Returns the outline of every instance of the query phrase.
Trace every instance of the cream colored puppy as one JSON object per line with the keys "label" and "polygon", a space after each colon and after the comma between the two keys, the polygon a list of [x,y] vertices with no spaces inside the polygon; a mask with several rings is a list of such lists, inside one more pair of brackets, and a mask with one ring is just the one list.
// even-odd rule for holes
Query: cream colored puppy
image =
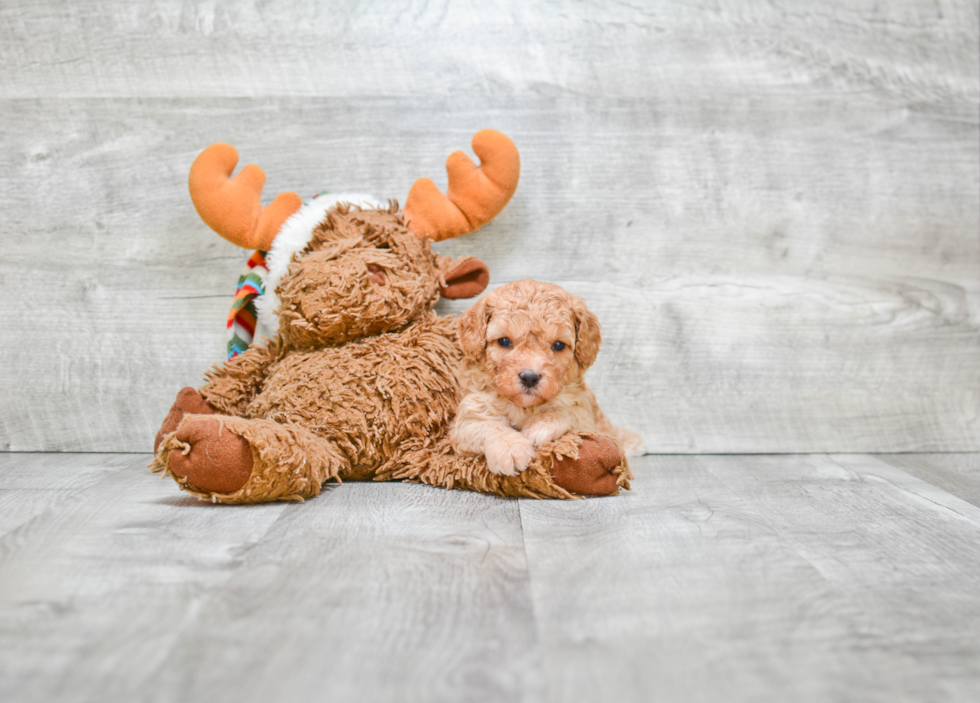
{"label": "cream colored puppy", "polygon": [[528,467],[539,446],[571,431],[604,434],[617,439],[628,457],[643,453],[640,436],[611,424],[598,406],[594,395],[586,385],[582,374],[594,362],[601,343],[600,324],[581,299],[552,284],[523,280],[496,288],[463,314],[459,322],[459,338],[465,358],[462,378],[465,395],[460,404],[450,437],[456,450],[462,454],[485,455],[489,469],[497,474],[514,475]]}

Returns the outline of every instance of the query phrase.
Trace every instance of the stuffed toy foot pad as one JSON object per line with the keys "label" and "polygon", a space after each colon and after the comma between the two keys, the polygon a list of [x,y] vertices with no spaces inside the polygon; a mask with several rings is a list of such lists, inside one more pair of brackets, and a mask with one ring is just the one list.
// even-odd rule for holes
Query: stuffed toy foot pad
{"label": "stuffed toy foot pad", "polygon": [[197,390],[191,387],[185,387],[179,391],[174,403],[163,421],[154,441],[154,453],[156,453],[165,437],[176,430],[186,414],[208,415],[216,412],[200,394]]}
{"label": "stuffed toy foot pad", "polygon": [[623,463],[623,456],[617,444],[610,438],[599,435],[590,435],[582,438],[578,452],[578,458],[564,457],[558,459],[553,463],[551,471],[553,480],[557,485],[571,493],[582,496],[596,496],[615,494],[621,486],[620,477],[621,471],[614,471]]}
{"label": "stuffed toy foot pad", "polygon": [[211,493],[228,494],[234,493],[243,487],[252,474],[253,464],[252,450],[247,440],[225,428],[220,416],[190,415],[183,420],[173,435],[179,445],[169,453],[169,469],[179,482],[185,482],[197,490]]}

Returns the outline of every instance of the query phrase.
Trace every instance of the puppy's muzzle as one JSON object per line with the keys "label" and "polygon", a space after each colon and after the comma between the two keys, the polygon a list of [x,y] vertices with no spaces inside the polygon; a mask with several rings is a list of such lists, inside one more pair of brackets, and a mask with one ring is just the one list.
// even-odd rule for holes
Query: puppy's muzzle
{"label": "puppy's muzzle", "polygon": [[518,376],[523,386],[527,389],[531,389],[537,384],[541,377],[539,374],[532,370],[527,369],[520,372]]}

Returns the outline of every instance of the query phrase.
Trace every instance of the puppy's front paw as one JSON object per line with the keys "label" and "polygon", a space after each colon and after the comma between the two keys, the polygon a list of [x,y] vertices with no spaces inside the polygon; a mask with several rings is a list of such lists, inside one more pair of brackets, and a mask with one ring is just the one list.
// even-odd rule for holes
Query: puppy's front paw
{"label": "puppy's front paw", "polygon": [[521,433],[536,448],[547,442],[553,441],[564,435],[567,431],[564,426],[555,425],[545,422],[541,422],[531,425],[525,426]]}
{"label": "puppy's front paw", "polygon": [[523,436],[515,433],[515,437],[496,442],[486,450],[486,457],[488,469],[495,474],[511,476],[517,475],[527,467],[536,455],[535,447]]}

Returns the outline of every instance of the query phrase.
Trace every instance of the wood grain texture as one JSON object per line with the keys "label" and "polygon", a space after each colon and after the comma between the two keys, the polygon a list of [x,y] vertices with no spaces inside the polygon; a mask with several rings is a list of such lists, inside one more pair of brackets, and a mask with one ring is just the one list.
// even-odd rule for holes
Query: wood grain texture
{"label": "wood grain texture", "polygon": [[[0,537],[0,699],[14,701],[132,700],[143,695],[138,684],[166,664],[176,638],[198,618],[205,593],[228,580],[237,565],[287,507],[283,504],[271,504],[240,511],[212,510],[192,498],[184,497],[146,470],[147,454],[129,458],[129,466]],[[61,457],[69,465],[79,462],[75,455]]]}
{"label": "wood grain texture", "polygon": [[648,457],[641,463],[635,491],[619,498],[578,503],[522,502],[522,519],[536,616],[549,686],[548,701],[609,699],[610,687],[616,686],[615,700],[729,700],[868,701],[973,700],[980,692],[976,631],[980,621],[980,603],[974,587],[980,574],[980,509],[869,456],[772,456],[764,457]]}
{"label": "wood grain texture", "polygon": [[[181,496],[171,481],[160,481],[143,467],[150,456],[141,455],[128,467],[7,534],[0,542],[0,699],[11,701],[126,700],[306,700],[513,701],[533,691],[537,663],[517,502],[403,484],[347,484],[302,505],[277,504],[228,509]],[[80,463],[78,457],[62,457],[68,465]],[[6,474],[0,474],[0,488],[8,485]]]}
{"label": "wood grain texture", "polygon": [[98,0],[80,5],[61,1],[10,0],[0,12],[0,30],[5,39],[0,72],[6,96],[20,98],[56,95],[111,97],[365,96],[503,96],[571,92],[612,98],[698,92],[708,96],[738,76],[749,88],[815,84],[822,89],[854,88],[854,84],[931,96],[975,90],[977,6],[962,0],[836,3],[818,6],[793,0],[766,3],[697,1],[685,3],[570,3],[553,0],[529,4],[514,0],[476,5],[421,0],[355,3],[288,0],[271,5],[225,1],[197,5],[171,0],[144,5],[118,0]]}
{"label": "wood grain texture", "polygon": [[946,454],[900,454],[878,455],[877,458],[940,488],[949,493],[976,506],[980,506],[980,456],[974,453]]}
{"label": "wood grain texture", "polygon": [[134,460],[130,455],[108,454],[73,455],[69,458],[59,454],[29,453],[0,453],[0,537],[38,515],[120,471],[131,467]]}
{"label": "wood grain texture", "polygon": [[245,256],[200,223],[186,195],[186,172],[195,154],[210,141],[229,140],[268,173],[267,192],[356,189],[401,199],[419,175],[444,183],[443,160],[485,125],[510,133],[521,150],[523,171],[517,195],[502,215],[482,232],[441,245],[447,254],[476,254],[490,265],[493,285],[526,277],[554,281],[583,296],[603,321],[605,342],[591,384],[615,421],[643,433],[652,451],[667,452],[980,450],[980,147],[980,36],[976,8],[968,3],[860,3],[816,9],[802,2],[635,6],[500,3],[479,8],[429,3],[266,6],[41,2],[0,7],[1,207],[0,313],[6,322],[0,368],[0,450],[145,451],[175,393],[222,357],[225,314]]}
{"label": "wood grain texture", "polygon": [[[0,464],[0,491],[16,498],[40,490],[76,492],[0,536],[0,700],[9,701],[394,701],[757,701],[942,701],[970,703],[980,697],[980,595],[980,508],[877,457],[867,455],[651,456],[637,460],[634,490],[615,497],[570,502],[513,500],[406,484],[345,483],[302,505],[212,506],[185,496],[144,469],[148,454],[106,459],[62,453]],[[78,477],[97,473],[100,460],[105,475],[79,491]]]}
{"label": "wood grain texture", "polygon": [[154,700],[167,701],[201,695],[212,700],[239,701],[241,678],[247,671],[252,678],[249,694],[252,700],[437,701],[513,701],[525,698],[541,685],[535,627],[530,601],[517,502],[403,484],[350,484],[331,491],[325,498],[289,510],[228,583],[213,594],[194,629],[180,636],[167,667],[146,682]]}

